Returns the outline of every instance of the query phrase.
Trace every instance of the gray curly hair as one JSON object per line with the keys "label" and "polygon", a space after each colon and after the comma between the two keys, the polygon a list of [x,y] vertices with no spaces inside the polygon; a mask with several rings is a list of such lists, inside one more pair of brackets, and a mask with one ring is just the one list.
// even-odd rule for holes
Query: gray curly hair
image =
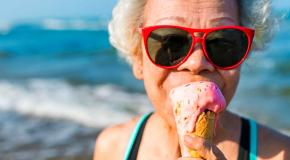
{"label": "gray curly hair", "polygon": [[[130,64],[132,64],[132,57],[140,53],[141,49],[141,37],[138,32],[138,28],[143,21],[143,11],[146,4],[146,0],[119,0],[118,4],[117,4],[113,10],[112,19],[109,24],[108,28],[109,30],[110,42],[118,51],[119,56],[125,59]],[[253,50],[260,50],[264,49],[266,44],[271,40],[274,34],[277,24],[277,19],[273,16],[272,11],[272,5],[271,0],[238,0],[240,8],[240,22],[242,26],[253,28],[256,30],[253,45]]]}

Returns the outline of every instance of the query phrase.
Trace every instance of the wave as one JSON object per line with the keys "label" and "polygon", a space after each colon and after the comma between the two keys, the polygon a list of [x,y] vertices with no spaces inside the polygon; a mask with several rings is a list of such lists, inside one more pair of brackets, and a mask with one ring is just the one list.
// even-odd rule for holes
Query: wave
{"label": "wave", "polygon": [[43,21],[42,21],[41,25],[44,29],[53,30],[97,30],[106,29],[107,25],[107,21],[103,20],[85,20],[77,19],[71,20],[53,19],[47,19]]}
{"label": "wave", "polygon": [[19,29],[28,29],[49,30],[62,30],[60,31],[67,30],[90,31],[108,30],[107,29],[108,20],[104,18],[93,18],[89,19],[87,18],[71,19],[53,18],[49,18],[47,19],[46,19],[35,21],[16,22],[0,21],[0,34],[5,35],[10,33],[11,31]]}
{"label": "wave", "polygon": [[0,21],[0,35],[5,35],[9,33],[12,27],[13,27],[11,23]]}
{"label": "wave", "polygon": [[[66,120],[80,124],[88,127],[101,128],[110,125],[120,123],[127,121],[136,115],[149,112],[153,110],[149,101],[144,93],[129,91],[117,85],[110,84],[90,85],[73,85],[64,80],[54,79],[32,79],[19,82],[4,80],[0,80],[0,111],[5,112],[14,112],[25,115],[56,120]],[[232,101],[228,109],[233,112],[246,117],[251,117],[255,119],[259,122],[277,129],[284,133],[289,135],[289,117],[287,113],[290,113],[288,97],[284,97],[278,94],[279,90],[272,89],[265,84],[261,83],[262,81],[256,78],[249,83],[249,79],[245,77],[241,79],[240,88],[236,94],[237,98]],[[283,86],[287,85],[286,80],[284,85]],[[261,105],[263,108],[261,111]],[[269,81],[274,82],[274,80]]]}
{"label": "wave", "polygon": [[73,86],[62,80],[53,79],[49,80],[39,79],[32,79],[23,83],[6,81],[4,80],[0,81],[0,111],[13,111],[22,114],[45,118],[62,119],[73,121],[89,127],[102,127],[126,121],[133,117],[134,115],[148,112],[152,110],[145,94],[128,92],[117,86],[109,84],[94,86],[83,85],[79,86]]}

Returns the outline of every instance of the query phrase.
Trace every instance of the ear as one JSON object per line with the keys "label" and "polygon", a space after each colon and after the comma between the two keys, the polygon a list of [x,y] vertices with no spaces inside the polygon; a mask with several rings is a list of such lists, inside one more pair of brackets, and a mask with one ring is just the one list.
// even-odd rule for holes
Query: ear
{"label": "ear", "polygon": [[140,55],[137,55],[133,56],[133,62],[132,67],[133,73],[136,79],[141,80],[143,80],[143,62],[142,55],[138,54]]}

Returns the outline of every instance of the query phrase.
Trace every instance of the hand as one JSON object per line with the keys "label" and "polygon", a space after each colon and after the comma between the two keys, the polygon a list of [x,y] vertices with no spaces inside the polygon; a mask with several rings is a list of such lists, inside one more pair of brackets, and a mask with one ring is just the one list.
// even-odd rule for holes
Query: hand
{"label": "hand", "polygon": [[202,157],[203,158],[180,158],[177,160],[226,160],[225,156],[224,155],[218,147],[214,145],[210,142],[205,140],[205,139],[197,137],[197,136],[186,135],[184,138],[184,144],[189,148],[198,152]]}

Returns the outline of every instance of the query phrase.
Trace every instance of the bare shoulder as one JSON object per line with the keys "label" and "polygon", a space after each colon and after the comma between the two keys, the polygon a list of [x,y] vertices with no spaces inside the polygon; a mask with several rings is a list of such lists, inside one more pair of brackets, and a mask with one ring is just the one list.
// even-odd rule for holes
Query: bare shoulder
{"label": "bare shoulder", "polygon": [[[129,121],[129,122],[122,124],[115,125],[104,129],[98,136],[96,142],[94,154],[94,160],[103,160],[110,159],[112,160],[123,159],[123,158],[128,141],[133,130],[136,124],[140,117],[138,116]],[[111,153],[114,152],[114,154]]]}
{"label": "bare shoulder", "polygon": [[258,137],[259,143],[259,148],[258,150],[260,159],[290,159],[290,137],[286,136],[287,135],[282,134],[277,131],[262,125],[259,125],[259,139]]}

